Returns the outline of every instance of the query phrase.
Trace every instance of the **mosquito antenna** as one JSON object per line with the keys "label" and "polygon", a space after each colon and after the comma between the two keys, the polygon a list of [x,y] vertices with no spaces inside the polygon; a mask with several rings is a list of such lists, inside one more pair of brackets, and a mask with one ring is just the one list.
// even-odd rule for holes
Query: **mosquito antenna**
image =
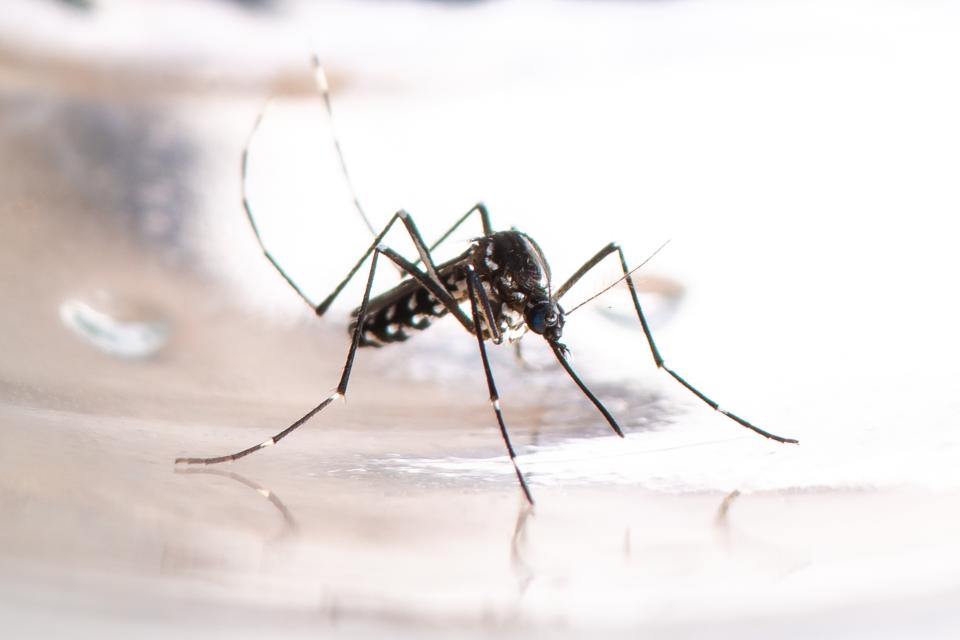
{"label": "mosquito antenna", "polygon": [[378,235],[366,214],[360,202],[355,188],[351,179],[336,131],[335,122],[329,92],[329,84],[324,70],[318,56],[314,53],[312,60],[316,85],[324,104],[330,124],[332,140],[344,178],[350,192],[355,207],[369,231],[374,236]]}
{"label": "mosquito antenna", "polygon": [[643,267],[651,260],[671,241],[668,239],[638,265],[603,289],[581,302],[568,311],[563,312],[565,316],[568,316],[581,307],[595,299],[629,277],[635,272]]}

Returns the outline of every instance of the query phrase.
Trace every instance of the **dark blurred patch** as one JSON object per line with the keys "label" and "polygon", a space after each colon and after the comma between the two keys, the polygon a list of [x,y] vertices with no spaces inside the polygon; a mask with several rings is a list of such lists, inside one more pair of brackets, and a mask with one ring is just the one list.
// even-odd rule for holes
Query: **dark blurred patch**
{"label": "dark blurred patch", "polygon": [[181,259],[184,219],[193,211],[195,200],[192,184],[196,173],[196,150],[194,144],[173,119],[156,108],[133,101],[116,103],[83,97],[55,98],[39,93],[0,96],[0,140],[7,162],[16,161],[22,171],[15,187],[24,196],[63,202],[74,215],[95,215],[124,236],[161,252],[165,258]]}
{"label": "dark blurred patch", "polygon": [[[221,3],[235,5],[248,10],[264,11],[273,10],[277,8],[280,3],[275,0],[211,0]],[[43,0],[46,1],[51,1],[77,9],[87,11],[97,8],[95,0]],[[485,0],[424,0],[428,2],[455,4],[477,4]]]}
{"label": "dark blurred patch", "polygon": [[221,2],[241,6],[242,8],[254,10],[262,10],[275,9],[278,4],[275,0],[218,0]]}
{"label": "dark blurred patch", "polygon": [[54,0],[60,4],[66,5],[72,8],[83,10],[89,10],[93,8],[94,4],[92,0]]}
{"label": "dark blurred patch", "polygon": [[[258,10],[275,8],[278,3],[274,0],[218,0],[216,1],[237,5],[247,9],[251,9]],[[91,10],[97,7],[94,0],[53,0],[53,1],[76,9],[85,10]]]}

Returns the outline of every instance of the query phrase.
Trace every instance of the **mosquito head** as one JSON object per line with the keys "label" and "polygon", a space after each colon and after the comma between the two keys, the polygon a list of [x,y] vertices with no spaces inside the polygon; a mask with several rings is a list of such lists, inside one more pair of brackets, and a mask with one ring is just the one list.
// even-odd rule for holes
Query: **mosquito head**
{"label": "mosquito head", "polygon": [[563,310],[556,302],[544,301],[527,306],[525,313],[525,321],[529,329],[535,333],[544,336],[548,341],[555,342],[561,338],[564,321]]}

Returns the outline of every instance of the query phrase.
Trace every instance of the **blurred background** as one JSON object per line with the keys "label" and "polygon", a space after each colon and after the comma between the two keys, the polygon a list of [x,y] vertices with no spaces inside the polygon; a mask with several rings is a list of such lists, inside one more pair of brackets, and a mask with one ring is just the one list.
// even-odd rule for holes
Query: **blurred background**
{"label": "blurred background", "polygon": [[[0,558],[0,623],[15,637],[384,637],[592,636],[953,638],[960,632],[960,453],[956,215],[960,207],[959,7],[947,2],[584,1],[6,0],[0,16]],[[334,390],[346,355],[348,315],[363,293],[360,278],[317,320],[262,257],[241,208],[240,159],[254,120],[272,95],[250,149],[248,193],[266,244],[313,299],[323,298],[370,242],[333,149],[337,134],[357,193],[375,227],[402,206],[430,240],[475,203],[485,201],[498,228],[518,227],[539,241],[559,281],[613,239],[635,265],[669,242],[636,276],[664,359],[721,405],[801,445],[785,446],[757,437],[713,412],[655,368],[622,286],[569,316],[564,335],[578,369],[626,427],[628,438],[617,439],[533,335],[523,341],[525,365],[506,346],[491,353],[507,421],[538,506],[525,508],[497,431],[473,339],[448,319],[401,345],[359,352],[349,395],[277,446],[230,465],[176,472],[174,457],[228,454],[269,438]],[[568,309],[619,277],[612,260],[572,289]],[[311,56],[319,57],[330,79],[335,128],[313,83]],[[461,252],[480,227],[470,222],[440,256]],[[385,291],[399,276],[383,267],[375,287]],[[410,243],[398,232],[388,242],[409,255]]]}

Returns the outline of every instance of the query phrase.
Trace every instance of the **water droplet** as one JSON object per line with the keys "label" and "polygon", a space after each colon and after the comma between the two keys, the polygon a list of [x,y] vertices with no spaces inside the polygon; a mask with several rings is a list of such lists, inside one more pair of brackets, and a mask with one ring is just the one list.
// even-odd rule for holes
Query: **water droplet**
{"label": "water droplet", "polygon": [[78,298],[68,298],[61,303],[59,310],[61,320],[69,329],[102,352],[120,358],[138,359],[152,357],[166,344],[171,333],[169,324],[143,305],[120,301],[104,292],[97,292],[90,297],[97,302],[88,301]]}

